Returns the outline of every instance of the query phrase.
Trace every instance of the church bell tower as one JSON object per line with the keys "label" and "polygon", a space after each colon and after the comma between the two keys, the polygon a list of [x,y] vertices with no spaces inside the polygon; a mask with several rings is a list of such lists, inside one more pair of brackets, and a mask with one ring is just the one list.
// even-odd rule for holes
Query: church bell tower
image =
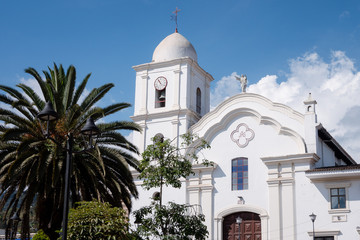
{"label": "church bell tower", "polygon": [[214,78],[197,64],[197,54],[193,46],[184,36],[176,32],[162,40],[153,53],[153,57],[151,62],[132,67],[136,72],[136,82],[134,114],[131,118],[143,128],[142,133],[134,132],[134,142],[142,153],[147,145],[152,144],[151,139],[158,133],[163,134],[165,138],[172,139],[182,134],[186,133],[190,126],[195,123],[210,110],[210,83]]}

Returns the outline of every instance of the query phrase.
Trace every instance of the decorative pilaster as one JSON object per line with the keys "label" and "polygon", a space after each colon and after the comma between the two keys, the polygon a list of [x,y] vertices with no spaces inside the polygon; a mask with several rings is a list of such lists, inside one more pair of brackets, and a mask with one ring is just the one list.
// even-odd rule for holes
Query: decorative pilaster
{"label": "decorative pilaster", "polygon": [[296,233],[295,235],[296,228],[294,227],[295,225],[295,214],[294,193],[294,181],[293,179],[289,179],[287,180],[282,180],[281,183],[281,197],[282,221],[282,225],[283,231],[282,236],[284,240],[294,240]]}
{"label": "decorative pilaster", "polygon": [[223,227],[223,219],[222,217],[220,218],[214,218],[215,227],[215,231],[214,235],[215,234],[213,238],[211,238],[212,240],[215,239],[222,239]]}
{"label": "decorative pilaster", "polygon": [[180,107],[180,100],[181,78],[181,64],[179,64],[179,69],[174,71],[174,96],[173,94],[174,99],[174,103],[172,107],[174,109],[179,109]]}
{"label": "decorative pilaster", "polygon": [[216,167],[216,163],[214,166],[210,166],[196,165],[193,166],[193,170],[195,174],[188,177],[187,184],[188,204],[193,205],[201,205],[202,212],[205,216],[205,223],[208,227],[209,235],[213,237],[214,231],[212,222],[213,220],[213,189],[213,185],[212,176],[213,172]]}
{"label": "decorative pilaster", "polygon": [[172,133],[173,138],[177,137],[176,138],[178,148],[180,143],[179,134],[179,126],[180,122],[178,118],[178,116],[176,116],[171,120],[172,128],[173,128]]}
{"label": "decorative pilaster", "polygon": [[270,239],[287,240],[294,240],[296,235],[296,228],[295,213],[296,206],[294,197],[295,173],[309,169],[309,165],[312,164],[320,158],[315,154],[298,154],[294,155],[291,155],[275,157],[270,157],[262,158],[262,160],[268,168],[268,172],[269,202],[270,226],[271,226],[270,233]]}
{"label": "decorative pilaster", "polygon": [[147,126],[146,121],[141,121],[139,124],[142,129],[142,133],[143,134],[139,134],[138,135],[140,138],[141,136],[142,135],[142,141],[140,141],[139,151],[142,152],[144,152],[146,147],[146,142]]}
{"label": "decorative pilaster", "polygon": [[141,93],[141,107],[139,111],[139,114],[142,115],[147,114],[147,108],[148,90],[148,74],[141,76],[143,85],[142,83],[141,86],[142,86]]}
{"label": "decorative pilaster", "polygon": [[270,239],[277,239],[281,240],[281,217],[280,212],[281,214],[280,197],[280,189],[279,191],[280,186],[279,181],[268,181],[269,191],[269,206],[270,224],[271,228],[270,235]]}

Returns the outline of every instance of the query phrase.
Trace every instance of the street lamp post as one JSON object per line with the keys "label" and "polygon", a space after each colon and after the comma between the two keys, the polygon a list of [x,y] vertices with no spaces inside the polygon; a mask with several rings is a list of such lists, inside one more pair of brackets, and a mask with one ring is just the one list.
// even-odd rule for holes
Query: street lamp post
{"label": "street lamp post", "polygon": [[10,219],[11,223],[10,228],[10,240],[16,239],[17,230],[18,224],[21,220],[18,214],[18,212],[15,212],[13,216]]}
{"label": "street lamp post", "polygon": [[[70,190],[69,192],[70,178],[70,172],[72,163],[73,145],[74,139],[72,133],[67,133],[66,152],[65,175],[64,198],[63,209],[62,232],[62,239],[65,240],[67,239],[68,211],[69,213],[69,198]],[[58,113],[54,110],[52,105],[50,101],[46,103],[44,109],[36,117],[41,120],[46,121],[47,125],[46,134],[45,133],[46,138],[50,139],[57,144],[60,145],[55,139],[50,136],[49,129],[49,122],[58,119]],[[85,126],[79,131],[84,135],[89,136],[89,145],[91,149],[93,147],[92,142],[92,137],[100,134],[100,130],[96,126],[92,118],[91,117],[87,119]]]}
{"label": "street lamp post", "polygon": [[309,216],[313,224],[313,240],[315,240],[315,234],[314,227],[314,223],[316,219],[316,215],[313,213],[310,215]]}
{"label": "street lamp post", "polygon": [[241,240],[241,230],[240,226],[241,228],[242,219],[239,215],[236,219],[236,223],[238,224],[239,233],[238,240]]}

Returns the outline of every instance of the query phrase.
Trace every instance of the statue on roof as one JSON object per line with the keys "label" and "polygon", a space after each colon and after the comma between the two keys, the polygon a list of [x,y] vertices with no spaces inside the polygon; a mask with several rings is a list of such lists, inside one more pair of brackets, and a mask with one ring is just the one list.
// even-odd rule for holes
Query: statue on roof
{"label": "statue on roof", "polygon": [[242,92],[244,93],[246,92],[247,82],[247,76],[242,74],[241,77],[240,77],[236,75],[235,76],[236,80],[240,81],[241,85]]}

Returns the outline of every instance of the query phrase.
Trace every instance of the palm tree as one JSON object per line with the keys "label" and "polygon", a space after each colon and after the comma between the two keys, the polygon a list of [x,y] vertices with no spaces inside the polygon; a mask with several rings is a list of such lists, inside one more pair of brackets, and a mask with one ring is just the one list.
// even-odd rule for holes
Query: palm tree
{"label": "palm tree", "polygon": [[[0,95],[0,135],[0,209],[5,211],[7,218],[18,211],[22,220],[22,238],[28,237],[29,231],[29,217],[30,207],[34,207],[39,229],[43,229],[52,239],[56,239],[57,232],[61,227],[65,164],[66,154],[65,147],[67,136],[71,133],[74,137],[74,152],[83,148],[83,140],[80,131],[86,121],[90,116],[94,121],[117,112],[130,106],[128,103],[118,103],[102,108],[94,105],[115,85],[111,83],[94,89],[86,96],[84,91],[90,75],[89,73],[76,88],[75,85],[76,71],[74,66],[70,66],[65,73],[62,64],[58,67],[55,63],[53,68],[43,72],[45,76],[45,81],[35,69],[29,68],[24,71],[35,78],[41,89],[42,97],[35,92],[32,88],[24,84],[17,85],[24,93],[13,88],[1,85],[0,89],[6,93]],[[98,138],[95,150],[73,154],[70,188],[70,203],[95,199],[108,202],[112,205],[118,207],[126,207],[131,211],[131,197],[137,198],[138,193],[128,166],[138,169],[138,161],[133,156],[138,153],[137,148],[123,137],[117,130],[131,130],[140,131],[140,127],[133,122],[123,121],[114,121],[97,125],[102,134]],[[42,123],[37,118],[38,114],[49,100],[60,118],[50,124],[51,136],[57,143],[44,136]]]}

